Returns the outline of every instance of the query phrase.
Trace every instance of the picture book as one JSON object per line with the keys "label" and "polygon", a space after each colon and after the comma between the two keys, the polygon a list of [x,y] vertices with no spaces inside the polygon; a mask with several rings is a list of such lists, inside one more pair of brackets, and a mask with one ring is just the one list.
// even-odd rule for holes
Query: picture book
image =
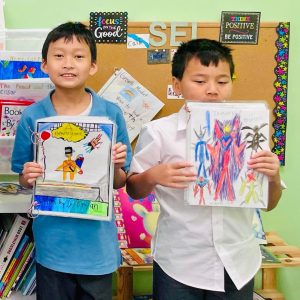
{"label": "picture book", "polygon": [[[17,126],[21,118],[23,112],[26,107],[30,105],[35,102],[28,100],[4,100],[0,99],[0,137],[5,136],[15,136],[16,132]],[[0,142],[1,144],[1,139]]]}
{"label": "picture book", "polygon": [[125,249],[121,249],[122,256],[125,262],[130,265],[151,265],[153,262],[153,258],[151,254],[151,249],[149,248],[127,248]]}
{"label": "picture book", "polygon": [[37,180],[34,188],[34,192],[32,213],[37,215],[41,214],[48,215],[91,219],[100,220],[110,220],[112,216],[113,192],[112,194],[113,180],[112,147],[115,142],[116,130],[115,124],[106,118],[100,117],[78,116],[79,117],[61,116],[57,116],[37,120],[36,125],[36,131],[32,137],[35,142],[35,160],[44,168],[44,175]]}
{"label": "picture book", "polygon": [[165,104],[155,96],[133,77],[124,69],[120,69],[111,76],[98,93],[102,97],[119,105],[123,112],[127,127],[130,143],[137,137],[144,123],[149,122],[160,110]]}
{"label": "picture book", "polygon": [[154,193],[149,194],[147,197],[135,200],[128,195],[125,188],[120,188],[114,192],[114,199],[115,221],[118,231],[119,248],[146,248],[151,246],[151,239],[155,232],[157,221],[159,214],[159,205],[155,197]]}
{"label": "picture book", "polygon": [[229,207],[262,208],[266,208],[268,200],[268,180],[266,176],[247,167],[247,162],[252,155],[261,150],[269,149],[269,111],[265,103],[261,102],[210,103],[200,102],[186,102],[186,108],[188,112],[187,125],[187,160],[193,162],[197,178],[194,183],[190,184],[186,190],[185,197],[186,202],[191,205],[225,206]]}
{"label": "picture book", "polygon": [[11,159],[14,143],[14,136],[0,136],[0,174],[16,174],[11,171]]}
{"label": "picture book", "polygon": [[272,263],[270,264],[275,263],[280,263],[280,260],[268,249],[269,248],[263,245],[260,245],[260,247],[262,255],[262,263]]}

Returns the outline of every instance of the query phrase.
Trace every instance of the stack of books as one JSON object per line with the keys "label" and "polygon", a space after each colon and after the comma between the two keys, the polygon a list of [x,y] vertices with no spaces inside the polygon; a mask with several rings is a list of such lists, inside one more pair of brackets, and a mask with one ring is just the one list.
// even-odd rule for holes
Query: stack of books
{"label": "stack of books", "polygon": [[30,223],[30,219],[18,214],[2,214],[0,222],[0,298],[3,299],[7,297],[15,290],[20,290],[25,295],[31,294],[35,288],[35,273],[34,246]]}

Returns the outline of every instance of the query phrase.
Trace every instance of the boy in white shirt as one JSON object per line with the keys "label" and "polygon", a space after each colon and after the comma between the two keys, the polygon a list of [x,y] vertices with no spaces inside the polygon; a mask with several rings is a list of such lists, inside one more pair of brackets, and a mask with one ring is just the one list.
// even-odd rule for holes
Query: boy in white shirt
{"label": "boy in white shirt", "polygon": [[[254,209],[248,208],[189,206],[184,204],[184,190],[189,183],[196,180],[197,175],[192,169],[192,164],[186,161],[186,112],[184,106],[178,113],[148,123],[142,130],[136,146],[127,182],[127,191],[132,198],[141,198],[154,191],[159,202],[161,210],[153,243],[154,266],[153,275],[153,292],[155,300],[207,299],[248,300],[252,299],[254,277],[261,264],[261,254],[253,233],[252,224]],[[205,39],[197,39],[181,44],[174,56],[172,65],[173,87],[176,94],[182,94],[185,99],[197,101],[218,101],[230,98],[232,90],[232,77],[234,73],[234,65],[230,49],[216,41]],[[278,157],[270,151],[263,150],[254,154],[247,163],[249,168],[268,176],[269,182],[269,195],[268,210],[274,209],[281,196],[281,188]]]}

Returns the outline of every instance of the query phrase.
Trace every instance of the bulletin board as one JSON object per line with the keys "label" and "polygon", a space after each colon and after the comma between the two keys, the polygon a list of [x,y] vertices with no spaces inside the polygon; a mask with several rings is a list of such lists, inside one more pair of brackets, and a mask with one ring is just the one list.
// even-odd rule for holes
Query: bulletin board
{"label": "bulletin board", "polygon": [[[236,79],[234,79],[232,100],[264,100],[268,103],[273,127],[270,133],[273,143],[271,147],[273,152],[277,154],[282,165],[285,163],[286,112],[287,100],[288,51],[289,47],[289,22],[284,23],[261,23],[257,45],[234,44],[227,44],[233,51]],[[167,99],[167,87],[171,82],[171,63],[165,64],[147,64],[147,49],[128,49],[126,44],[97,44],[98,51],[97,62],[99,70],[87,83],[97,92],[116,70],[123,68],[162,101],[166,104],[154,119],[163,117],[178,111],[183,104],[183,100],[173,100]],[[219,39],[220,23],[197,23],[197,38]],[[128,33],[149,33],[150,22],[128,22]],[[170,26],[166,22],[167,28],[163,31],[167,37],[166,44],[157,49],[166,49],[177,48],[170,46]],[[179,41],[187,41],[192,37],[191,26],[186,27],[180,27],[180,31],[185,32],[185,36],[181,36]],[[155,38],[160,39],[159,37],[151,36]],[[155,49],[150,45],[150,49]]]}

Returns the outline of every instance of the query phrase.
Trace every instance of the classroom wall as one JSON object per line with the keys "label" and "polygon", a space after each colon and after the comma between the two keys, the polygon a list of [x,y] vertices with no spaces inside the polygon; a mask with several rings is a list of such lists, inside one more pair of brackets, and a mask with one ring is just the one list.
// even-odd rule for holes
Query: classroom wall
{"label": "classroom wall", "polygon": [[[49,28],[66,21],[88,21],[90,11],[127,11],[129,15],[129,21],[194,21],[203,22],[208,21],[219,22],[221,11],[231,10],[236,11],[261,11],[261,22],[276,21],[291,21],[290,51],[288,87],[288,112],[287,135],[286,167],[281,168],[281,175],[288,187],[284,192],[280,203],[274,211],[263,214],[265,229],[278,232],[288,243],[300,246],[300,236],[299,232],[300,226],[299,216],[300,208],[300,197],[297,189],[299,185],[298,180],[300,166],[299,145],[299,133],[296,126],[299,119],[300,101],[298,101],[299,93],[296,88],[298,83],[298,73],[300,69],[300,61],[298,57],[300,52],[300,21],[298,13],[298,1],[294,0],[283,1],[279,0],[266,1],[258,0],[245,1],[235,0],[212,0],[208,1],[200,0],[183,1],[179,0],[153,0],[149,1],[127,0],[102,1],[96,0],[53,0],[49,1],[35,0],[6,0],[5,17],[7,28]],[[286,296],[286,300],[300,300],[300,268],[281,269],[278,279],[279,288]]]}

